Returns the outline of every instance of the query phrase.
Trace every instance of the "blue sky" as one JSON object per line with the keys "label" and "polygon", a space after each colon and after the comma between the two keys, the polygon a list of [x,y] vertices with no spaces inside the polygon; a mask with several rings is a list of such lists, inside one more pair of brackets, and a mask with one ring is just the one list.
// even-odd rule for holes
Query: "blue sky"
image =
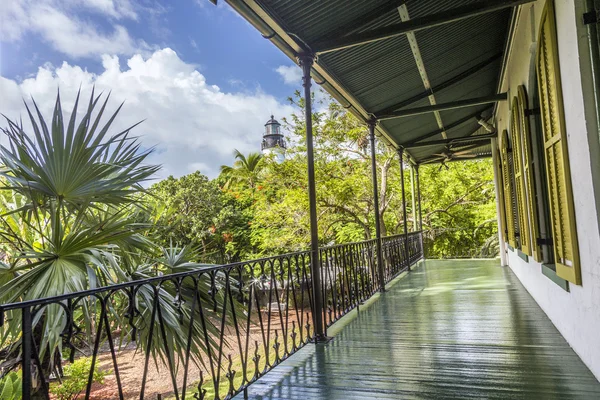
{"label": "blue sky", "polygon": [[45,111],[50,112],[58,86],[67,106],[81,84],[85,96],[94,85],[101,90],[112,91],[115,101],[126,100],[122,124],[127,124],[140,119],[148,119],[139,129],[145,145],[158,147],[153,161],[163,164],[161,176],[186,174],[198,169],[210,176],[215,176],[221,163],[230,163],[234,147],[244,151],[255,151],[259,148],[262,126],[272,112],[280,119],[293,111],[285,99],[301,86],[299,68],[222,1],[216,7],[207,0],[181,0],[166,3],[152,0],[5,0],[0,9],[0,112],[16,119],[23,111],[20,98],[33,96]]}

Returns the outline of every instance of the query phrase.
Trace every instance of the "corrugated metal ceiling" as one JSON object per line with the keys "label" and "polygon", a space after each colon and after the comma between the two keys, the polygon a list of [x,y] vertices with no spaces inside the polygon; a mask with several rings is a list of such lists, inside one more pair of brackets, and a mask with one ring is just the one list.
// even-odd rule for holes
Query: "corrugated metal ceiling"
{"label": "corrugated metal ceiling", "polygon": [[[433,88],[489,59],[493,60],[476,72],[448,87],[434,91],[437,104],[472,98],[495,95],[502,64],[501,55],[505,48],[512,9],[508,8],[414,32],[427,75]],[[393,105],[417,98],[399,110],[430,105],[418,66],[406,35],[396,37],[318,55],[317,63],[335,82],[338,91],[351,97],[367,113],[379,112]],[[481,0],[455,0],[451,1],[429,0],[389,0],[385,1],[345,0],[294,1],[288,0],[240,0],[257,6],[290,37],[308,47],[322,40],[368,31],[402,22],[397,7],[405,4],[411,19],[432,15],[465,5],[481,3]],[[425,136],[424,142],[442,139],[442,132],[433,112],[413,116],[382,121],[380,125],[390,139],[400,146]],[[453,109],[439,112],[447,138],[463,137],[475,133],[480,127],[475,117],[468,119],[464,118],[479,113],[485,118],[491,117],[493,104]],[[410,149],[410,155],[416,161],[422,161],[443,150],[443,145]],[[476,154],[490,154],[490,145],[486,144],[472,151]]]}

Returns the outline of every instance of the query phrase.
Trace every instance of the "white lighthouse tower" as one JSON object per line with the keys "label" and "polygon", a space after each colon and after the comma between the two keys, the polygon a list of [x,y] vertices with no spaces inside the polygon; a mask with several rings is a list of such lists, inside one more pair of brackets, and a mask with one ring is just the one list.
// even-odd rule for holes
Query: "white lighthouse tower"
{"label": "white lighthouse tower", "polygon": [[271,119],[265,124],[265,129],[261,146],[262,153],[266,156],[273,154],[276,160],[279,164],[285,160],[286,143],[280,129],[281,125],[277,120],[275,120],[273,115],[271,115]]}

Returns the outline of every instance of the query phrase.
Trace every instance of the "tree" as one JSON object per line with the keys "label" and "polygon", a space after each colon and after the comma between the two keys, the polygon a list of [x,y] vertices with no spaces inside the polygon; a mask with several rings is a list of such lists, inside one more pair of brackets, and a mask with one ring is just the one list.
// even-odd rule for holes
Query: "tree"
{"label": "tree", "polygon": [[[313,120],[315,143],[315,161],[318,213],[320,236],[323,243],[354,241],[374,237],[374,210],[370,155],[368,144],[367,127],[330,98],[325,110],[313,113]],[[299,143],[288,149],[286,160],[281,166],[269,166],[262,183],[271,194],[267,205],[261,205],[262,198],[257,198],[257,207],[268,213],[274,206],[285,223],[281,224],[264,224],[268,218],[263,212],[256,212],[263,223],[255,228],[260,231],[267,229],[277,230],[277,239],[302,235],[305,240],[308,232],[308,220],[305,212],[308,208],[308,200],[306,196],[306,159],[304,113],[304,101],[298,91],[290,101],[299,111],[293,114],[290,120],[284,120],[285,126],[293,135],[292,143]],[[379,142],[376,161],[380,185],[379,189],[380,201],[378,205],[384,235],[387,233],[386,224],[387,212],[395,197],[393,187],[398,181],[396,152]],[[295,208],[290,212],[295,218],[290,222],[282,207],[287,204]],[[275,237],[274,233],[264,232],[257,237]],[[296,209],[302,204],[302,209]]]}
{"label": "tree", "polygon": [[[0,162],[4,167],[0,172],[4,182],[2,189],[16,200],[3,214],[0,235],[8,245],[8,256],[12,264],[24,267],[22,273],[0,289],[0,299],[5,302],[46,297],[82,290],[99,281],[98,270],[87,268],[92,251],[105,252],[111,243],[119,247],[139,235],[141,227],[134,224],[128,210],[139,205],[135,196],[141,190],[141,184],[157,171],[159,167],[142,164],[151,151],[141,151],[139,142],[129,135],[131,127],[120,133],[109,137],[108,132],[120,109],[115,112],[104,126],[99,125],[108,101],[108,95],[94,120],[91,115],[101,97],[92,95],[86,112],[77,126],[76,121],[79,95],[66,128],[63,119],[60,99],[58,95],[52,119],[52,124],[49,128],[34,102],[37,121],[27,106],[35,141],[20,126],[8,119],[8,128],[2,130],[9,140],[9,147],[0,147]],[[16,218],[20,227],[30,233],[25,236],[16,231]],[[102,278],[111,279],[108,274]]]}
{"label": "tree", "polygon": [[167,247],[171,242],[181,246],[200,247],[203,255],[219,250],[218,241],[215,237],[216,230],[214,225],[223,206],[222,194],[215,182],[211,181],[204,175],[197,171],[177,179],[171,176],[152,186],[149,191],[151,203],[153,207],[152,217],[153,229],[162,243]]}
{"label": "tree", "polygon": [[[313,115],[319,235],[322,244],[341,243],[374,238],[374,209],[370,154],[367,127],[330,98]],[[495,210],[492,168],[489,159],[452,163],[449,170],[440,170],[434,165],[421,167],[421,188],[426,242],[430,256],[473,254],[494,255],[495,221]],[[269,254],[306,249],[309,245],[309,232],[304,115],[304,101],[298,91],[290,101],[299,110],[283,123],[293,136],[283,164],[267,163],[260,177],[254,197],[254,218],[251,229],[253,244],[260,254]],[[376,162],[378,181],[380,224],[383,236],[404,232],[399,160],[396,152],[379,139],[376,150]],[[407,222],[411,228],[416,224],[410,200],[411,196],[410,174],[405,172]]]}
{"label": "tree", "polygon": [[490,257],[498,254],[497,225],[493,170],[491,160],[481,159],[449,163],[449,169],[441,169],[436,165],[423,165],[420,171],[423,214],[423,224],[426,231],[425,243],[428,257],[433,258],[443,257],[474,256]]}
{"label": "tree", "polygon": [[259,153],[249,153],[247,157],[239,151],[235,149],[234,154],[235,160],[232,166],[221,165],[221,173],[226,179],[225,187],[227,188],[233,185],[244,185],[253,190],[254,189],[264,165],[263,160],[263,155]]}
{"label": "tree", "polygon": [[253,216],[248,212],[251,202],[226,190],[220,188],[216,180],[210,180],[204,175],[197,171],[177,179],[172,176],[152,186],[149,191],[149,201],[151,205],[150,221],[152,224],[151,233],[163,246],[168,247],[172,242],[178,246],[185,246],[200,249],[201,262],[223,263],[237,259],[240,253],[246,250],[249,243],[248,234],[249,222]]}
{"label": "tree", "polygon": [[[111,136],[109,132],[121,106],[101,125],[109,97],[95,110],[101,98],[92,92],[85,114],[77,121],[79,93],[68,121],[64,119],[59,95],[49,126],[34,102],[33,111],[26,105],[33,132],[28,135],[22,125],[7,119],[8,127],[2,130],[8,141],[8,146],[0,146],[0,236],[2,240],[0,271],[0,302],[7,303],[44,298],[146,278],[160,272],[166,274],[204,266],[192,262],[195,257],[188,250],[173,263],[174,258],[162,256],[177,251],[156,246],[146,235],[147,225],[139,223],[139,215],[145,207],[142,184],[160,168],[144,163],[151,150],[142,150],[137,139],[129,135],[132,127]],[[137,318],[142,326],[155,326],[154,331],[140,328],[137,343],[144,351],[152,354],[155,360],[163,362],[174,354],[182,357],[189,344],[196,363],[204,351],[200,323],[193,322],[194,340],[190,343],[186,336],[190,325],[189,299],[182,305],[174,288],[164,287],[155,292],[151,287],[142,286],[136,292],[132,303],[123,291],[110,292],[110,303],[101,303],[93,296],[81,302],[68,318],[65,309],[58,304],[51,304],[39,310],[33,323],[34,337],[46,378],[53,371],[60,376],[63,356],[63,327],[70,321],[83,329],[78,334],[86,337],[88,343],[93,343],[100,307],[110,307],[111,326],[122,334],[123,344],[133,329],[128,324],[128,304],[138,304]],[[21,363],[21,313],[9,311],[0,342],[3,374]],[[156,340],[149,345],[145,337],[159,335],[159,326],[169,336],[170,344],[169,351]],[[158,321],[152,311],[156,303],[160,304],[162,319]],[[199,294],[213,301],[206,289]]]}

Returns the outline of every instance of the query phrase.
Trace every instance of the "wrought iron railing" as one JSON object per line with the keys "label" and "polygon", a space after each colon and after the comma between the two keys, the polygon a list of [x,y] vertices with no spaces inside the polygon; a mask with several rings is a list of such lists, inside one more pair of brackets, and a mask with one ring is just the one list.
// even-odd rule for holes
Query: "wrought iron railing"
{"label": "wrought iron railing", "polygon": [[[310,263],[311,253],[307,251],[161,276],[49,298],[0,306],[2,333],[6,333],[8,326],[19,326],[19,332],[3,355],[18,354],[22,378],[23,398],[50,398],[49,385],[63,377],[62,366],[81,355],[91,356],[84,398],[155,398],[165,396],[180,399],[230,398],[239,393],[245,393],[248,386],[314,338],[314,318],[323,318],[324,326],[329,326],[370,297],[381,287],[375,239],[362,242],[321,248],[319,253],[321,264],[321,290],[324,303],[323,310],[314,310]],[[421,232],[382,238],[382,265],[385,282],[389,282],[422,257]],[[52,325],[60,332],[60,351],[50,351]],[[96,368],[111,370],[101,386],[94,382]]]}

